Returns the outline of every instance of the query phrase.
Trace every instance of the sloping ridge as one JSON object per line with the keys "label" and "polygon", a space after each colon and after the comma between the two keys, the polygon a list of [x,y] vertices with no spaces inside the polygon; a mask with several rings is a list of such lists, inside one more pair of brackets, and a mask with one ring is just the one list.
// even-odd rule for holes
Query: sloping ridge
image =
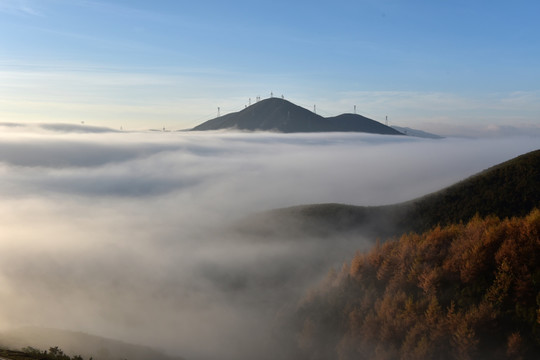
{"label": "sloping ridge", "polygon": [[412,201],[410,205],[412,209],[402,221],[404,225],[408,223],[411,230],[424,231],[438,224],[445,225],[470,219],[476,214],[483,216],[494,215],[502,218],[527,215],[532,209],[540,207],[540,149],[520,156],[492,167],[440,191]]}
{"label": "sloping ridge", "polygon": [[481,216],[493,215],[503,218],[515,216],[524,216],[536,207],[540,209],[540,150],[536,150],[490,168],[442,190],[407,202],[392,205],[368,207],[339,204],[320,204],[304,205],[274,210],[247,218],[240,227],[245,230],[260,235],[275,235],[280,232],[298,232],[321,237],[337,233],[357,232],[367,236],[384,238],[410,232],[422,232],[435,226],[468,221],[477,214]]}
{"label": "sloping ridge", "polygon": [[50,347],[57,346],[67,354],[72,355],[82,355],[84,359],[92,358],[100,360],[115,359],[146,360],[150,359],[155,360],[184,360],[180,357],[172,357],[152,348],[140,345],[131,344],[120,341],[79,332],[49,328],[35,327],[23,327],[6,331],[0,332],[0,346],[13,349],[20,349],[30,345],[40,350],[48,350]]}
{"label": "sloping ridge", "polygon": [[396,130],[371,119],[355,114],[344,114],[334,117],[326,118],[283,99],[277,98],[269,98],[258,102],[238,112],[227,114],[205,122],[193,128],[193,131],[232,129],[250,131],[271,131],[287,133],[304,132],[360,132],[395,135],[403,135]]}

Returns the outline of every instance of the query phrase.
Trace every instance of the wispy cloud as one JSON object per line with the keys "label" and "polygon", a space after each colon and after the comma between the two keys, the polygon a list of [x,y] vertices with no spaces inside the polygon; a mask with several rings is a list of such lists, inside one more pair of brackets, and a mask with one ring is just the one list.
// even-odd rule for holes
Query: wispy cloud
{"label": "wispy cloud", "polygon": [[306,91],[292,80],[274,76],[246,74],[205,67],[172,67],[166,68],[105,66],[93,63],[39,62],[22,61],[4,58],[0,62],[0,100],[3,104],[0,114],[5,120],[58,122],[63,121],[86,122],[118,128],[130,122],[136,129],[162,127],[181,129],[192,127],[215,116],[217,107],[222,108],[222,113],[238,111],[257,96],[269,96],[271,90],[278,94],[284,93],[286,98],[304,107],[311,108],[316,104],[319,113],[325,116],[332,116],[345,112],[352,112],[355,104],[358,113],[382,122],[388,117],[390,124],[415,128],[444,135],[491,136],[497,133],[493,129],[511,129],[526,134],[539,126],[540,94],[536,91],[464,95],[444,92],[382,91],[337,92],[329,96],[327,91],[319,92],[315,90]]}
{"label": "wispy cloud", "polygon": [[0,12],[16,15],[37,16],[43,16],[43,14],[40,9],[40,8],[35,1],[27,0],[3,0],[0,4]]}
{"label": "wispy cloud", "polygon": [[497,128],[512,127],[523,134],[527,134],[530,129],[540,125],[540,93],[536,91],[480,94],[460,94],[444,92],[392,91],[362,91],[360,92],[344,92],[337,95],[335,100],[321,100],[325,107],[335,109],[346,106],[352,108],[352,104],[356,104],[359,113],[383,122],[388,115],[390,124],[414,127],[448,136],[454,135],[489,136],[494,135],[489,129]]}
{"label": "wispy cloud", "polygon": [[[260,92],[260,83],[271,83],[278,80],[266,76],[250,77],[232,74],[213,68],[149,68],[100,66],[95,64],[18,62],[13,60],[3,59],[0,70],[0,100],[2,104],[0,116],[7,121],[74,122],[84,121],[88,123],[115,127],[150,128],[166,126],[167,128],[182,129],[194,126],[215,116],[217,105],[225,112],[241,110],[248,102],[248,98],[266,94],[266,90]],[[231,78],[235,78],[233,90],[230,85]]]}

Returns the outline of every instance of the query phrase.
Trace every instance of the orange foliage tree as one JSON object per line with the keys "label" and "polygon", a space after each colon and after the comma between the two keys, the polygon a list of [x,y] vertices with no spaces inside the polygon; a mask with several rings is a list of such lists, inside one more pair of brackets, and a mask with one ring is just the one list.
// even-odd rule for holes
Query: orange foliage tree
{"label": "orange foliage tree", "polygon": [[467,223],[435,228],[423,234],[409,234],[377,246],[367,253],[357,253],[341,272],[336,272],[299,305],[297,316],[300,331],[297,339],[305,359],[536,359],[540,351],[540,210],[533,210],[527,217],[501,220],[495,217],[481,218],[477,216]]}

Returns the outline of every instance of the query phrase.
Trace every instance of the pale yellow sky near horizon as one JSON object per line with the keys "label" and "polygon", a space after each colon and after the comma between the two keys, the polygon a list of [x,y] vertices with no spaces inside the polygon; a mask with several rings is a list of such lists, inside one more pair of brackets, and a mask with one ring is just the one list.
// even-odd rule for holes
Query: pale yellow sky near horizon
{"label": "pale yellow sky near horizon", "polygon": [[[240,81],[235,92],[225,91],[226,85],[210,73],[203,76],[197,74],[197,79],[186,73],[179,73],[175,76],[145,72],[78,68],[70,70],[56,69],[23,69],[0,70],[0,122],[59,123],[77,124],[83,122],[89,125],[138,130],[167,128],[173,130],[190,128],[217,116],[217,106],[222,114],[242,110],[250,101],[254,103],[257,96],[264,98],[284,95],[286,99],[311,110],[316,104],[318,113],[324,116],[334,116],[341,113],[352,112],[355,105],[358,113],[381,122],[388,116],[390,125],[409,127],[448,136],[487,136],[523,134],[540,135],[540,94],[536,92],[497,93],[467,98],[453,93],[404,91],[366,91],[335,93],[325,93],[321,89],[312,97],[306,97],[295,85],[290,85],[291,92],[281,91],[274,82],[264,90],[247,79]],[[289,88],[286,83],[283,88]]]}

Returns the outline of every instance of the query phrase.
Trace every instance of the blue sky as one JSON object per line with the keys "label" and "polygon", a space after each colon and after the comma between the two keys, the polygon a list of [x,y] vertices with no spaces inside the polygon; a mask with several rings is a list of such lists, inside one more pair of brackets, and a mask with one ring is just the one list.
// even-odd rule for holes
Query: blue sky
{"label": "blue sky", "polygon": [[0,121],[85,123],[130,129],[159,128],[181,129],[190,127],[215,116],[218,105],[224,111],[240,110],[257,96],[281,95],[298,104],[310,108],[316,103],[321,114],[330,116],[352,111],[355,104],[360,113],[382,122],[387,114],[391,123],[446,134],[520,132],[540,132],[540,56],[538,15],[540,4],[536,1],[340,1],[319,3],[311,1],[252,1],[0,0]]}

